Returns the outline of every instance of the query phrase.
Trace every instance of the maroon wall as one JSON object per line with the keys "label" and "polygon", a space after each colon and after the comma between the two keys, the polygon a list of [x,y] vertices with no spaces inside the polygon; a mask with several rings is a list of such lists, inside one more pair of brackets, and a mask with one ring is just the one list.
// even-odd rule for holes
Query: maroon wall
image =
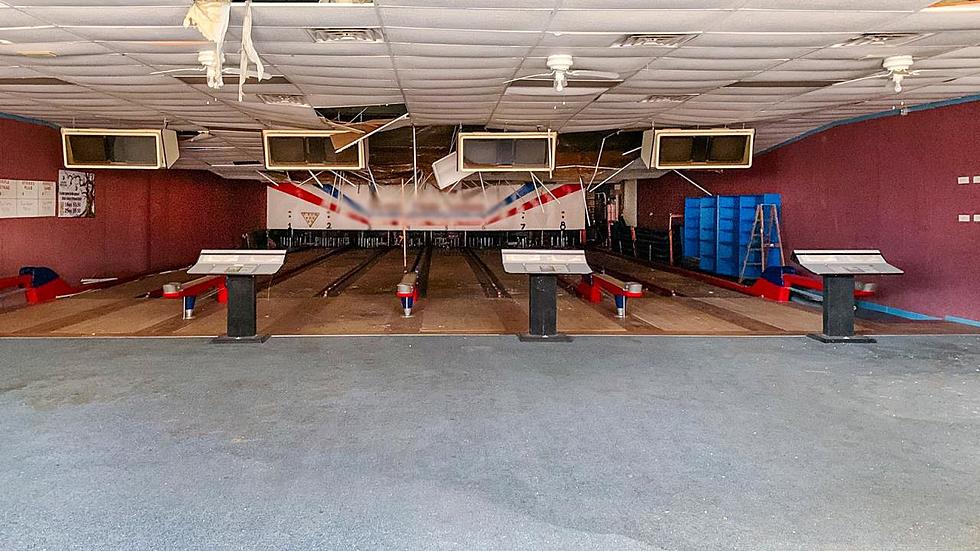
{"label": "maroon wall", "polygon": [[[178,267],[191,263],[202,248],[238,247],[242,233],[265,226],[265,186],[258,182],[226,180],[208,172],[176,170],[96,170],[96,217],[87,219],[36,218],[0,219],[0,276],[13,274],[24,265],[50,266],[72,283],[83,277],[123,276]],[[0,118],[0,178],[56,181],[62,162],[59,132],[53,128]]]}
{"label": "maroon wall", "polygon": [[[787,252],[793,248],[880,248],[886,258],[905,270],[907,275],[880,279],[879,303],[940,317],[948,315],[980,320],[980,222],[960,223],[956,217],[961,214],[980,214],[980,184],[958,185],[957,177],[980,175],[980,103],[975,102],[839,126],[757,157],[752,169],[719,173],[691,171],[687,174],[713,194],[782,193],[783,208],[782,231]],[[638,183],[638,223],[645,227],[666,228],[669,213],[683,213],[683,197],[703,196],[700,191],[674,175]]]}

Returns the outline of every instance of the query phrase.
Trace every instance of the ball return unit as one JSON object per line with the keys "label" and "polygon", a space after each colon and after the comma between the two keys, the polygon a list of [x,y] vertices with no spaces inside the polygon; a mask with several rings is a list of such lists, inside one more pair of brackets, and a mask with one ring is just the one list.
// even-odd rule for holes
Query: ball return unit
{"label": "ball return unit", "polygon": [[188,270],[188,274],[215,275],[226,275],[227,301],[227,334],[213,339],[212,343],[262,343],[268,339],[269,335],[257,335],[256,291],[255,276],[272,276],[283,267],[287,250],[203,250],[196,264]]}
{"label": "ball return unit", "polygon": [[584,250],[530,250],[506,249],[501,251],[504,269],[508,274],[529,274],[529,333],[519,335],[520,340],[526,342],[570,342],[572,337],[557,332],[557,279],[559,275],[570,275],[591,274],[592,270],[588,265]]}
{"label": "ball return unit", "polygon": [[887,262],[878,250],[798,250],[793,252],[792,259],[805,269],[823,278],[823,333],[807,335],[823,343],[872,343],[877,342],[872,337],[854,335],[855,302],[854,298],[855,286],[855,275],[901,275],[903,271]]}

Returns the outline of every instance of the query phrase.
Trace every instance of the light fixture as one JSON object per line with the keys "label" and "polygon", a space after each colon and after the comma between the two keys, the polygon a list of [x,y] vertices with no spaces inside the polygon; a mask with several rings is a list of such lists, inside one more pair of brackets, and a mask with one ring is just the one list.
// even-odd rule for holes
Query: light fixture
{"label": "light fixture", "polygon": [[888,47],[905,45],[912,42],[932,35],[932,33],[902,32],[876,32],[874,33],[865,33],[839,43],[832,45],[831,48],[854,47],[865,47],[869,46],[878,47]]}
{"label": "light fixture", "polygon": [[567,85],[567,73],[573,64],[573,60],[571,55],[563,54],[556,54],[549,57],[547,61],[547,67],[554,71],[554,88],[556,92],[562,92]]}
{"label": "light fixture", "polygon": [[[506,81],[504,84],[519,83],[509,88],[531,86],[531,82],[548,83],[552,84],[547,89],[550,94],[552,88],[556,94],[565,94],[572,88],[579,88],[580,83],[586,87],[599,87],[601,92],[621,82],[619,74],[614,72],[583,69],[572,70],[573,60],[572,56],[568,54],[554,54],[547,57],[546,65],[550,72],[524,76]],[[550,80],[543,80],[547,76]],[[533,95],[541,95],[537,93]]]}
{"label": "light fixture", "polygon": [[893,83],[895,93],[899,93],[903,90],[902,83],[905,77],[911,74],[910,69],[914,62],[912,55],[900,55],[898,56],[892,56],[884,59],[882,65],[885,70],[889,72],[889,77]]}

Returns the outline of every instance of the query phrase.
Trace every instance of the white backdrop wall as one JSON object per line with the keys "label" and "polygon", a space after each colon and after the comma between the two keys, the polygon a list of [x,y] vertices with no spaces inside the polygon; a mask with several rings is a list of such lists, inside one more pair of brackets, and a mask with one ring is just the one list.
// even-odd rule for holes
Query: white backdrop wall
{"label": "white backdrop wall", "polygon": [[428,186],[416,192],[412,186],[379,186],[374,194],[368,185],[335,187],[329,184],[302,184],[284,182],[277,185],[268,185],[267,226],[271,229],[401,230],[483,230],[492,231],[580,229],[585,228],[585,207],[582,187],[578,184],[565,184],[542,186],[529,183],[515,186],[497,185],[446,192]]}

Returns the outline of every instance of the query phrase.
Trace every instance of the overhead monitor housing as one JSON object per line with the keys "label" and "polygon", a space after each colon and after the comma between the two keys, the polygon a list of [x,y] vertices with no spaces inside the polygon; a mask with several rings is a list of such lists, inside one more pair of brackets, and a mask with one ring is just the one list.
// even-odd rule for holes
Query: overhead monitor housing
{"label": "overhead monitor housing", "polygon": [[755,129],[700,129],[696,130],[676,129],[659,129],[644,132],[641,156],[647,167],[664,170],[677,169],[724,169],[749,168],[752,164]]}
{"label": "overhead monitor housing", "polygon": [[[358,141],[357,145],[340,151],[332,138],[351,133],[343,131],[306,131],[284,130],[263,130],[263,137],[266,169],[274,170],[361,170],[367,167],[367,140]],[[344,144],[339,139],[336,144]]]}
{"label": "overhead monitor housing", "polygon": [[176,132],[171,130],[159,129],[71,129],[63,128],[61,132],[63,149],[63,158],[65,167],[71,169],[158,169],[170,167],[180,158]]}
{"label": "overhead monitor housing", "polygon": [[461,132],[458,137],[458,171],[463,172],[500,172],[553,171],[555,167],[555,153],[557,142],[557,132]]}
{"label": "overhead monitor housing", "polygon": [[433,172],[437,187],[441,190],[449,188],[473,173],[472,171],[462,171],[458,170],[458,161],[457,152],[453,152],[448,155],[436,161],[432,164]]}

